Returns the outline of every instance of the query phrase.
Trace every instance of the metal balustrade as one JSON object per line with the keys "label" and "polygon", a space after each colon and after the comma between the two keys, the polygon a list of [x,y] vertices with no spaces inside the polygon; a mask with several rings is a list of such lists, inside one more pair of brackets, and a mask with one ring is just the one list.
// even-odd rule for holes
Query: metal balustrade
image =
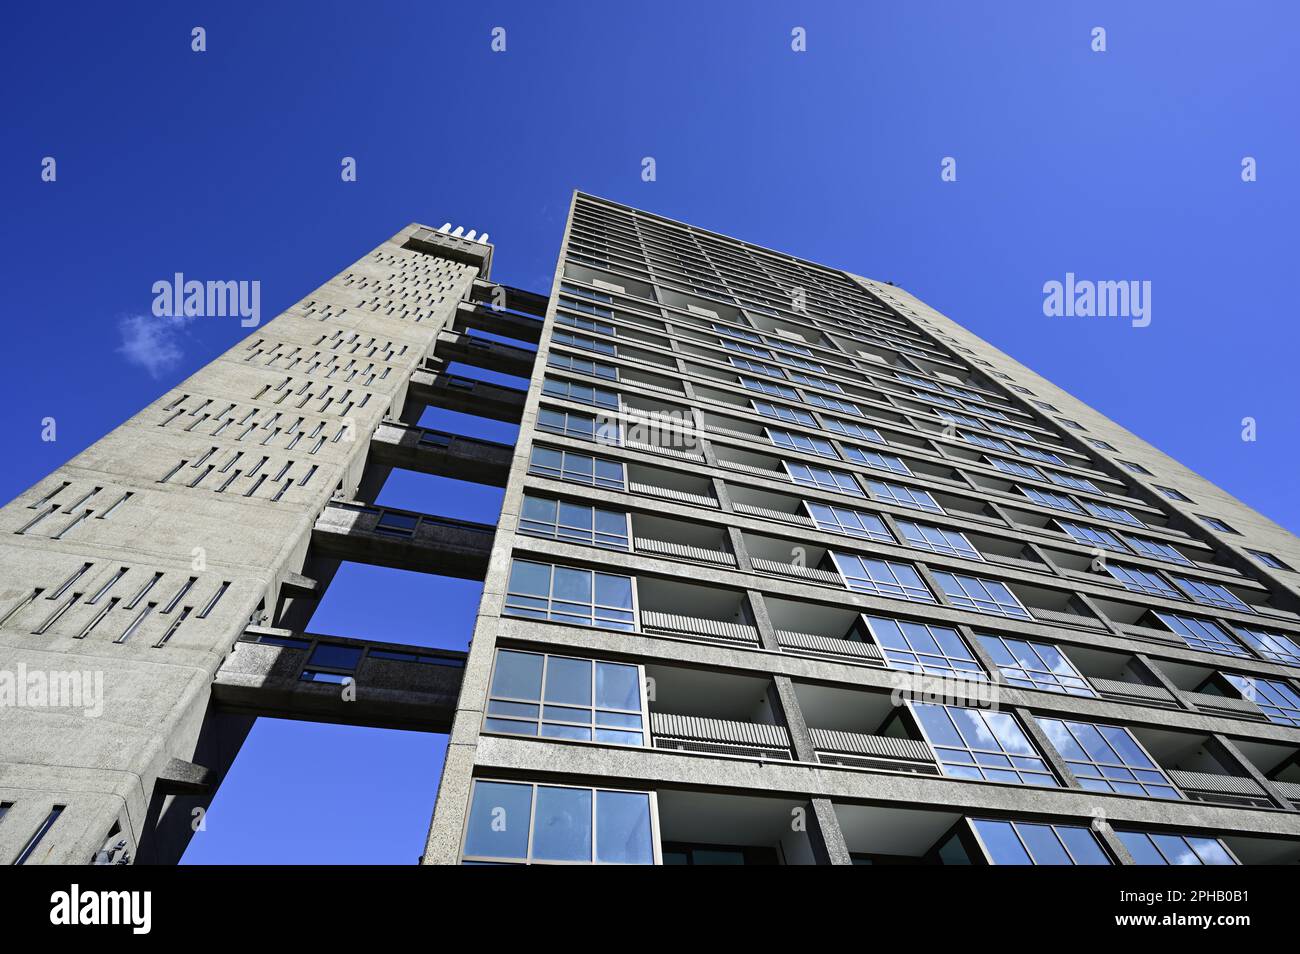
{"label": "metal balustrade", "polygon": [[755,558],[750,561],[757,572],[793,577],[841,588],[845,587],[838,573],[759,558]]}
{"label": "metal balustrade", "polygon": [[673,500],[680,502],[715,508],[719,506],[718,501],[710,496],[629,480],[628,485],[629,490],[633,493]]}
{"label": "metal balustrade", "polygon": [[819,762],[869,768],[884,768],[938,775],[938,767],[934,756],[926,744],[915,740],[844,731],[812,728],[809,733]]}
{"label": "metal balustrade", "polygon": [[655,611],[642,611],[641,616],[642,631],[651,633],[658,632],[673,635],[722,640],[731,643],[741,643],[754,646],[759,644],[759,636],[756,627],[746,624],[686,616]]}
{"label": "metal balustrade", "polygon": [[874,644],[841,638],[778,629],[775,633],[778,644],[784,649],[792,650],[884,666],[883,654]]}
{"label": "metal balustrade", "polygon": [[1218,802],[1231,805],[1245,804],[1260,807],[1269,807],[1272,803],[1263,788],[1251,778],[1172,769],[1166,769],[1166,774],[1184,793],[1198,801]]}
{"label": "metal balustrade", "polygon": [[656,712],[649,714],[654,747],[719,754],[743,755],[786,760],[792,759],[789,732],[783,726]]}
{"label": "metal balustrade", "polygon": [[1159,705],[1167,707],[1179,707],[1177,700],[1170,692],[1162,687],[1095,677],[1090,677],[1089,681],[1094,689],[1102,696],[1120,701],[1136,701],[1147,704]]}
{"label": "metal balustrade", "polygon": [[695,546],[640,537],[636,537],[634,541],[635,552],[653,554],[700,562],[715,563],[730,566],[736,566],[736,558],[732,553]]}

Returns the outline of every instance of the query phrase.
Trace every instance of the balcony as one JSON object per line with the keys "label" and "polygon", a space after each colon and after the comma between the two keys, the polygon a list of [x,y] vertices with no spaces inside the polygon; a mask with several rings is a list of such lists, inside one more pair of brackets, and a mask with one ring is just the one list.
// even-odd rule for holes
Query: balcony
{"label": "balcony", "polygon": [[962,816],[956,813],[917,809],[836,803],[834,809],[847,846],[855,864],[915,865],[949,863],[970,864],[965,851],[954,851],[949,845],[958,826],[963,823]]}
{"label": "balcony", "polygon": [[771,683],[764,679],[673,667],[650,665],[645,668],[650,698],[650,720],[653,744],[656,748],[763,759],[790,760],[792,756],[790,737],[785,727],[779,724],[771,699]]}
{"label": "balcony", "polygon": [[1133,735],[1188,799],[1227,806],[1269,808],[1275,807],[1267,792],[1248,774],[1214,737],[1201,733],[1176,732],[1139,726],[1129,728]]}
{"label": "balcony", "polygon": [[1152,676],[1137,658],[1127,653],[1098,650],[1072,645],[1058,647],[1098,694],[1103,698],[1119,702],[1158,706],[1164,708],[1180,708],[1180,704],[1170,692]]}
{"label": "balcony", "polygon": [[1265,713],[1253,702],[1242,697],[1241,692],[1216,668],[1189,663],[1166,660],[1157,660],[1152,663],[1180,690],[1186,700],[1192,703],[1196,709],[1206,714],[1257,721],[1268,721]]}
{"label": "balcony", "polygon": [[648,555],[735,568],[737,563],[735,555],[730,551],[725,530],[715,524],[693,523],[632,512],[631,519],[634,552]]}
{"label": "balcony", "polygon": [[807,801],[678,790],[660,790],[657,795],[663,864],[682,865],[768,865],[817,864],[807,828],[793,825],[791,820],[810,810]]}
{"label": "balcony", "polygon": [[645,576],[638,579],[641,627],[644,633],[748,647],[759,646],[759,634],[750,617],[744,593]]}
{"label": "balcony", "polygon": [[713,493],[712,482],[707,478],[630,462],[626,465],[628,490],[634,493],[691,505],[717,508],[719,504]]}
{"label": "balcony", "polygon": [[809,727],[818,761],[824,764],[875,770],[937,775],[939,768],[932,752],[921,736],[905,707],[896,705],[889,692],[848,689],[797,682],[794,688],[806,723]]}
{"label": "balcony", "polygon": [[742,531],[741,535],[755,572],[767,575],[796,579],[806,582],[844,589],[843,579],[835,568],[826,548],[804,542],[796,543]]}
{"label": "balcony", "polygon": [[764,596],[764,602],[776,632],[776,638],[783,651],[794,654],[865,665],[884,666],[884,660],[879,648],[873,643],[864,639],[859,626],[859,613],[849,610]]}

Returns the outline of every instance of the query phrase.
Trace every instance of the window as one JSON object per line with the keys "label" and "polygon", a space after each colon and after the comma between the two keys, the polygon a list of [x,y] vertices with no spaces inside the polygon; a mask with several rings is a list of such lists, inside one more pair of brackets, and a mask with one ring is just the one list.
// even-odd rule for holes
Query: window
{"label": "window", "polygon": [[1096,517],[1133,526],[1145,527],[1145,524],[1126,509],[1097,503],[1084,500],[1083,505],[1088,512]]}
{"label": "window", "polygon": [[895,541],[883,521],[873,515],[850,509],[805,501],[805,507],[820,530],[891,544]]}
{"label": "window", "polygon": [[504,611],[508,615],[547,620],[573,625],[592,626],[634,632],[635,624],[632,578],[583,569],[524,561],[516,559],[512,563]]}
{"label": "window", "polygon": [[909,671],[967,678],[986,679],[984,671],[954,629],[874,616],[863,616],[864,621],[876,642],[881,647],[890,668]]}
{"label": "window", "polygon": [[1175,576],[1173,576],[1174,582],[1196,602],[1207,605],[1249,613],[1253,612],[1250,607],[1221,584]]}
{"label": "window", "polygon": [[789,461],[781,461],[792,481],[798,484],[815,487],[825,490],[839,492],[856,496],[864,496],[863,492],[850,474],[846,472]]}
{"label": "window", "polygon": [[529,495],[525,495],[519,525],[520,533],[597,546],[627,550],[630,546],[630,533],[627,513]]}
{"label": "window", "polygon": [[[562,307],[583,311],[606,318],[613,318],[613,310],[594,305],[589,302],[575,300],[577,299],[561,296],[560,303]],[[561,316],[557,315],[557,320],[569,319],[567,315]]]}
{"label": "window", "polygon": [[831,555],[848,589],[884,597],[903,599],[918,602],[935,603],[934,598],[915,570],[908,565],[853,555],[832,552]]}
{"label": "window", "polygon": [[729,355],[728,359],[731,365],[736,368],[774,377],[782,377],[781,371],[777,368],[744,358]]}
{"label": "window", "polygon": [[1052,471],[1046,471],[1048,479],[1055,484],[1073,489],[1100,494],[1102,492],[1090,480]]}
{"label": "window", "polygon": [[1055,413],[1059,413],[1059,409],[1047,402],[1036,400],[1031,400],[1030,403],[1043,410]]}
{"label": "window", "polygon": [[1001,472],[1031,479],[1044,480],[1043,475],[1035,467],[999,458],[986,456],[986,460],[994,467]]}
{"label": "window", "polygon": [[1202,515],[1198,515],[1200,519],[1213,529],[1225,533],[1237,534],[1237,531],[1221,520],[1215,518]]}
{"label": "window", "polygon": [[552,343],[565,346],[579,348],[611,356],[616,356],[616,347],[613,343],[602,341],[581,335],[577,335],[557,328],[552,334]]}
{"label": "window", "polygon": [[854,403],[836,398],[819,394],[815,392],[809,392],[804,395],[806,403],[829,410],[863,416],[862,410]]}
{"label": "window", "polygon": [[530,473],[537,475],[599,487],[625,490],[623,463],[564,450],[534,446],[530,460]]}
{"label": "window", "polygon": [[776,360],[785,364],[808,371],[819,373],[826,373],[826,368],[821,364],[793,355],[778,352],[774,355]]}
{"label": "window", "polygon": [[1011,383],[1007,386],[1018,393],[1025,394],[1032,394],[1032,391],[1018,384]]}
{"label": "window", "polygon": [[1191,649],[1240,657],[1248,657],[1247,653],[1232,637],[1211,621],[1165,612],[1156,612],[1156,617],[1173,632],[1181,636]]}
{"label": "window", "polygon": [[54,805],[41,824],[19,853],[13,864],[18,865],[24,865],[34,853],[45,836],[61,816],[67,806],[61,805]]}
{"label": "window", "polygon": [[1071,419],[1060,418],[1060,422],[1071,429],[1080,430],[1087,430],[1081,423]]}
{"label": "window", "polygon": [[826,440],[799,433],[792,432],[781,429],[766,428],[769,439],[776,446],[792,450],[833,458],[839,460],[839,456],[832,445]]}
{"label": "window", "polygon": [[764,348],[742,342],[727,340],[719,341],[725,349],[752,356],[768,359],[772,358],[771,352]]}
{"label": "window", "polygon": [[1114,726],[1036,717],[1038,722],[1082,786],[1087,790],[1161,798],[1182,799],[1181,795],[1161,770],[1125,728]]}
{"label": "window", "polygon": [[956,608],[1016,618],[1031,619],[1032,617],[1006,585],[1000,582],[936,571],[935,577],[942,590]]}
{"label": "window", "polygon": [[1111,865],[1112,861],[1101,847],[1095,834],[1086,827],[983,819],[976,819],[971,822],[992,865]]}
{"label": "window", "polygon": [[1237,625],[1233,627],[1237,635],[1252,649],[1262,657],[1286,664],[1300,666],[1300,646],[1289,636],[1256,628]]}
{"label": "window", "polygon": [[1237,865],[1236,861],[1220,841],[1216,839],[1189,835],[1150,833],[1134,831],[1116,831],[1117,836],[1139,865]]}
{"label": "window", "polygon": [[853,445],[846,445],[842,446],[846,459],[877,469],[886,470],[905,476],[913,476],[906,463],[896,456],[867,450]]}
{"label": "window", "polygon": [[548,366],[555,368],[602,378],[618,381],[618,369],[612,365],[577,356],[552,352],[548,358]]}
{"label": "window", "polygon": [[[591,318],[575,316],[562,312],[557,312],[556,317],[557,323],[577,328],[581,330],[610,336],[614,336],[616,332],[614,326],[606,323],[597,321]],[[598,313],[602,317],[612,317],[605,309],[584,308],[581,310],[590,310],[594,313]]]}
{"label": "window", "polygon": [[1169,544],[1125,534],[1124,538],[1135,552],[1154,559],[1190,566],[1192,562],[1184,556],[1176,548]]}
{"label": "window", "polygon": [[874,428],[832,417],[824,417],[823,424],[826,429],[847,436],[882,444],[887,443],[881,434]]}
{"label": "window", "polygon": [[812,414],[786,405],[780,405],[765,401],[752,400],[751,403],[754,410],[763,416],[780,420],[790,423],[816,426],[816,422]]}
{"label": "window", "polygon": [[1112,445],[1104,440],[1088,438],[1089,443],[1096,448],[1110,451],[1114,451],[1117,449]]}
{"label": "window", "polygon": [[1013,448],[1004,441],[979,434],[975,434],[964,431],[959,431],[959,436],[969,443],[988,449],[995,450],[1006,453],[1010,453],[1014,452]]}
{"label": "window", "polygon": [[543,382],[543,393],[549,396],[602,407],[617,410],[619,406],[619,396],[616,392],[586,384],[547,377]]}
{"label": "window", "polygon": [[792,400],[799,400],[799,394],[795,389],[784,385],[767,382],[752,378],[740,376],[739,380],[744,387],[750,390],[774,396],[781,397]]}
{"label": "window", "polygon": [[1182,502],[1191,502],[1191,499],[1177,490],[1176,489],[1157,485],[1156,489],[1170,499]]}
{"label": "window", "polygon": [[620,427],[618,421],[602,417],[599,421],[591,415],[542,407],[538,410],[537,425],[538,429],[574,438],[595,441],[602,443],[616,444],[620,442]]}
{"label": "window", "polygon": [[565,281],[561,283],[562,290],[569,293],[605,303],[612,303],[613,299],[612,296],[589,289],[578,286]]}
{"label": "window", "polygon": [[1224,677],[1241,693],[1242,697],[1256,704],[1273,723],[1300,727],[1300,696],[1289,686],[1279,681],[1225,673]]}
{"label": "window", "polygon": [[791,380],[803,385],[841,393],[843,392],[843,388],[836,382],[823,378],[792,371],[788,372]]}
{"label": "window", "polygon": [[497,649],[484,725],[484,731],[641,746],[645,744],[642,697],[643,676],[638,666],[555,655]]}
{"label": "window", "polygon": [[933,513],[943,514],[944,510],[927,491],[907,487],[894,483],[868,480],[867,484],[872,496],[879,500],[900,506],[923,510]]}
{"label": "window", "polygon": [[463,857],[468,862],[541,863],[581,862],[585,863],[654,864],[652,802],[650,793],[484,780],[475,780],[464,840]]}
{"label": "window", "polygon": [[1060,527],[1077,542],[1086,546],[1092,546],[1116,552],[1127,553],[1127,549],[1113,533],[1104,529],[1062,520],[1057,522]]}
{"label": "window", "polygon": [[762,338],[758,335],[752,332],[717,323],[712,323],[712,329],[718,333],[752,342],[758,343],[762,343]]}
{"label": "window", "polygon": [[1151,472],[1140,464],[1133,462],[1121,460],[1119,463],[1132,472],[1144,475],[1150,476]]}
{"label": "window", "polygon": [[1138,568],[1109,563],[1106,568],[1110,575],[1120,582],[1130,591],[1177,600],[1183,599],[1181,595],[1157,573]]}
{"label": "window", "polygon": [[1077,513],[1081,512],[1079,508],[1071,498],[1055,492],[1017,485],[1017,489],[1026,497],[1032,501],[1042,506]]}
{"label": "window", "polygon": [[1277,557],[1269,552],[1248,549],[1247,551],[1261,563],[1267,567],[1275,569],[1286,570],[1292,569]]}
{"label": "window", "polygon": [[998,782],[1059,787],[1057,780],[1013,716],[1004,712],[983,711],[969,708],[922,703],[913,705],[912,709],[939,761],[944,774],[950,777]]}
{"label": "window", "polygon": [[912,547],[946,555],[982,561],[980,554],[970,543],[961,532],[934,526],[920,524],[906,520],[899,520],[897,525],[905,543]]}
{"label": "window", "polygon": [[1013,686],[1095,698],[1095,692],[1070,661],[1055,646],[1014,638],[977,633],[980,643],[996,663],[1005,682]]}
{"label": "window", "polygon": [[1022,441],[1032,441],[1036,440],[1035,436],[1022,429],[998,423],[986,423],[988,429],[1005,436],[1012,437]]}
{"label": "window", "polygon": [[1015,448],[1016,452],[1022,456],[1042,462],[1059,466],[1065,466],[1065,461],[1054,453],[1038,450],[1034,448],[1019,446]]}

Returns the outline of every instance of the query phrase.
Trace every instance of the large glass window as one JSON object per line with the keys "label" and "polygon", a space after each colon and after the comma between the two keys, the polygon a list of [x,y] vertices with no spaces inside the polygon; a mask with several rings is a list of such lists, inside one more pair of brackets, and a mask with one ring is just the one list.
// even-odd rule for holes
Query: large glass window
{"label": "large glass window", "polygon": [[618,370],[615,366],[583,357],[551,352],[548,358],[548,366],[610,380],[618,380]]}
{"label": "large glass window", "polygon": [[836,382],[823,378],[798,372],[793,371],[788,372],[790,379],[800,384],[825,390],[837,392],[843,392],[842,386]]}
{"label": "large glass window", "polygon": [[525,495],[519,525],[520,533],[617,549],[629,549],[630,532],[627,513],[530,495]]}
{"label": "large glass window", "polygon": [[1134,526],[1142,527],[1146,525],[1126,509],[1084,500],[1083,505],[1089,513],[1098,518]]}
{"label": "large glass window", "polygon": [[1065,461],[1056,454],[1024,446],[1017,446],[1015,449],[1017,453],[1024,457],[1044,463],[1061,466],[1065,466]]}
{"label": "large glass window", "polygon": [[804,434],[775,428],[765,428],[772,443],[779,447],[832,458],[839,460],[839,456],[829,441]]}
{"label": "large glass window", "polygon": [[1087,790],[1162,798],[1178,799],[1183,798],[1163,772],[1134,739],[1127,729],[1121,727],[1037,717],[1038,722],[1082,786]]}
{"label": "large glass window", "polygon": [[1107,563],[1106,571],[1129,591],[1176,600],[1184,597],[1157,573],[1139,568],[1111,563]]}
{"label": "large glass window", "polygon": [[843,448],[845,457],[850,460],[873,468],[890,471],[905,476],[912,476],[911,471],[903,460],[893,455],[879,453],[855,446],[845,444]]}
{"label": "large glass window", "polygon": [[766,401],[752,400],[752,405],[755,411],[763,416],[776,419],[790,423],[816,426],[816,422],[812,414],[786,405],[781,405]]}
{"label": "large glass window", "polygon": [[739,369],[774,377],[783,377],[782,372],[778,368],[745,358],[732,355],[727,357],[732,366]]}
{"label": "large glass window", "polygon": [[611,356],[617,356],[616,346],[612,343],[596,339],[583,335],[578,335],[556,328],[553,333],[552,338],[553,343],[565,346],[579,348]]}
{"label": "large glass window", "polygon": [[1101,493],[1099,489],[1089,480],[1049,470],[1047,476],[1051,482],[1061,486],[1083,491]]}
{"label": "large glass window", "polygon": [[532,562],[515,559],[512,564],[504,610],[506,615],[548,620],[573,625],[593,626],[628,631],[635,630],[632,578],[583,569]]}
{"label": "large glass window", "polygon": [[936,553],[976,560],[982,560],[980,554],[960,532],[935,526],[919,524],[912,521],[899,519],[897,525],[905,543],[910,546]]}
{"label": "large glass window", "polygon": [[833,417],[825,416],[822,421],[826,429],[847,436],[882,444],[887,443],[879,431],[874,428]]}
{"label": "large glass window", "polygon": [[935,572],[935,578],[951,603],[958,608],[1016,618],[1031,619],[1031,615],[1006,585],[998,581],[987,580],[944,572]]}
{"label": "large glass window", "polygon": [[1293,638],[1279,633],[1275,633],[1252,627],[1238,626],[1233,627],[1237,635],[1258,654],[1265,658],[1286,664],[1300,666],[1300,647]]}
{"label": "large glass window", "polygon": [[984,819],[973,819],[972,824],[991,863],[997,865],[1109,865],[1113,862],[1101,847],[1095,834],[1087,827]]}
{"label": "large glass window", "polygon": [[805,501],[805,506],[820,530],[892,544],[894,540],[883,521],[877,516],[850,509]]}
{"label": "large glass window", "polygon": [[1042,506],[1074,513],[1082,512],[1070,497],[1050,491],[1018,485],[1018,488],[1025,497]]}
{"label": "large glass window", "polygon": [[654,864],[654,855],[651,798],[649,793],[499,781],[475,780],[467,822],[463,856],[468,862]]}
{"label": "large glass window", "polygon": [[764,348],[743,342],[739,341],[725,340],[719,342],[728,350],[747,355],[768,359],[772,358],[771,352]]}
{"label": "large glass window", "polygon": [[889,667],[901,670],[967,678],[986,678],[984,671],[955,630],[950,628],[875,616],[864,615],[863,620],[877,643],[881,647]]}
{"label": "large glass window", "polygon": [[986,455],[986,460],[996,469],[1005,473],[1030,479],[1043,480],[1043,474],[1032,466]]}
{"label": "large glass window", "polygon": [[929,492],[916,488],[911,488],[891,482],[868,480],[867,484],[872,496],[876,499],[884,502],[934,513],[944,514],[943,509]]}
{"label": "large glass window", "polygon": [[632,745],[645,745],[642,698],[643,680],[638,666],[553,655],[497,649],[484,731]]}
{"label": "large glass window", "polygon": [[794,483],[857,496],[865,495],[850,473],[791,461],[783,461],[786,471]]}
{"label": "large glass window", "polygon": [[918,703],[912,708],[946,776],[957,778],[1060,787],[1058,782],[1019,724],[1010,713],[986,711],[963,707]]}
{"label": "large glass window", "polygon": [[621,490],[625,489],[623,463],[564,450],[534,446],[530,459],[530,473],[537,475],[599,487]]}
{"label": "large glass window", "polygon": [[[590,332],[612,336],[616,335],[616,330],[613,325],[590,318],[571,315],[563,312],[556,312],[556,322]],[[563,302],[568,307],[573,307],[598,313],[602,317],[613,317],[606,309],[597,309],[593,306],[581,306],[575,302]]]}
{"label": "large glass window", "polygon": [[1249,613],[1253,612],[1247,604],[1221,584],[1177,576],[1173,576],[1174,582],[1196,602],[1207,605]]}
{"label": "large glass window", "polygon": [[794,388],[784,385],[752,378],[740,376],[740,382],[746,389],[793,400],[799,400],[799,394]]}
{"label": "large glass window", "polygon": [[935,599],[914,569],[908,565],[887,561],[831,552],[833,559],[848,589],[885,597],[905,599],[918,602],[934,603]]}
{"label": "large glass window", "polygon": [[1129,552],[1122,542],[1109,530],[1063,520],[1057,520],[1058,525],[1077,542],[1086,546],[1091,546],[1115,552],[1125,553]]}
{"label": "large glass window", "polygon": [[1211,621],[1165,612],[1156,612],[1155,616],[1172,631],[1182,637],[1189,647],[1196,650],[1247,658],[1248,654],[1232,637]]}
{"label": "large glass window", "polygon": [[860,416],[864,415],[862,410],[854,403],[827,395],[822,395],[815,392],[806,392],[805,397],[806,403],[826,409]]}
{"label": "large glass window", "polygon": [[999,439],[990,437],[980,434],[976,434],[964,431],[959,431],[960,437],[969,443],[988,449],[1009,453],[1014,452],[1013,448],[1007,443]]}
{"label": "large glass window", "polygon": [[542,407],[538,410],[537,429],[574,438],[595,441],[602,443],[615,444],[620,443],[620,429],[618,421],[611,418],[598,418],[585,414]]}
{"label": "large glass window", "polygon": [[1124,538],[1132,547],[1135,552],[1154,559],[1185,565],[1191,565],[1191,561],[1180,553],[1176,548],[1169,544],[1135,536],[1128,534],[1124,534]]}
{"label": "large glass window", "polygon": [[1236,861],[1219,840],[1211,838],[1187,835],[1133,831],[1116,831],[1117,836],[1133,857],[1136,863],[1142,865],[1236,865]]}
{"label": "large glass window", "polygon": [[1055,646],[1015,638],[984,634],[977,634],[981,644],[995,662],[1005,682],[1013,686],[1090,697],[1096,697],[1090,685],[1067,658]]}
{"label": "large glass window", "polygon": [[548,377],[543,380],[543,392],[548,396],[617,410],[619,406],[619,394],[611,390],[573,381],[563,380]]}
{"label": "large glass window", "polygon": [[1225,678],[1241,693],[1242,697],[1256,704],[1272,722],[1291,726],[1300,727],[1300,696],[1288,685],[1279,681],[1234,674],[1223,674]]}

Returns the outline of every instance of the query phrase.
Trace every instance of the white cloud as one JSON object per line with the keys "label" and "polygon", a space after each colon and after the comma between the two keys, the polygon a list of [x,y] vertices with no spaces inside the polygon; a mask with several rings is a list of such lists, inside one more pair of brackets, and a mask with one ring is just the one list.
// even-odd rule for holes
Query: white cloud
{"label": "white cloud", "polygon": [[119,319],[118,328],[121,338],[121,345],[116,349],[128,362],[144,369],[153,378],[158,378],[179,364],[184,357],[183,340],[183,329],[190,319],[183,317],[160,317],[138,314],[124,316]]}

